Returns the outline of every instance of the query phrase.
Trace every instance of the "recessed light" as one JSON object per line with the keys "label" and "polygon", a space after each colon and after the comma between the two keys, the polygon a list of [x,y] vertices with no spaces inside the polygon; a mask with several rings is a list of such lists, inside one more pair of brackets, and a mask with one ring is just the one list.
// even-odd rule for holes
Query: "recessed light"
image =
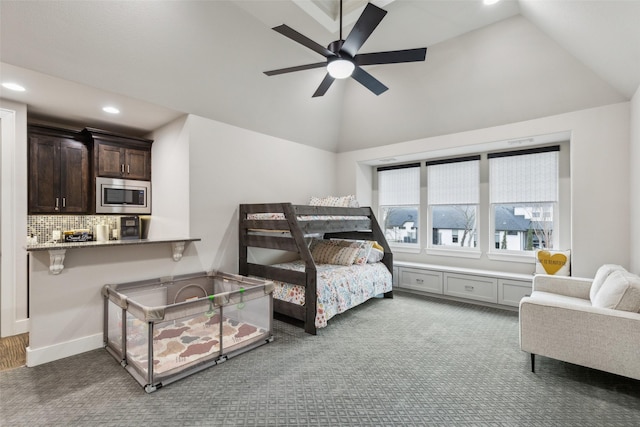
{"label": "recessed light", "polygon": [[120,112],[120,110],[115,107],[109,106],[103,107],[103,111],[108,113],[111,114],[119,114]]}
{"label": "recessed light", "polygon": [[500,1],[501,0],[483,0],[483,3],[486,5],[492,5]]}
{"label": "recessed light", "polygon": [[8,89],[15,91],[22,92],[26,90],[24,87],[16,83],[10,82],[5,82],[7,83],[2,83],[2,86]]}

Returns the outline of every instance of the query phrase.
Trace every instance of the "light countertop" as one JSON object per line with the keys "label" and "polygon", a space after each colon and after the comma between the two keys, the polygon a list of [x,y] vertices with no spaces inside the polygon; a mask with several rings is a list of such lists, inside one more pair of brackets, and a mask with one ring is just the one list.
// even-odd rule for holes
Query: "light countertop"
{"label": "light countertop", "polygon": [[49,250],[72,249],[84,249],[101,247],[118,246],[140,245],[162,243],[185,242],[199,241],[202,239],[198,238],[183,237],[181,238],[177,237],[175,238],[140,239],[128,239],[120,240],[98,241],[76,242],[41,243],[26,246],[26,251],[42,251]]}

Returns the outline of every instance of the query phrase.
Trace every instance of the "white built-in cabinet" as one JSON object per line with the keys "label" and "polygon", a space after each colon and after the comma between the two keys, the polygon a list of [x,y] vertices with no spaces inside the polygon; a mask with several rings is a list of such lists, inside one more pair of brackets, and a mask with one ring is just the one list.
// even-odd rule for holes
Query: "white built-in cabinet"
{"label": "white built-in cabinet", "polygon": [[394,285],[397,289],[437,296],[440,295],[451,298],[475,301],[512,307],[518,307],[521,298],[530,295],[533,276],[531,275],[451,267],[447,267],[436,265],[396,261],[394,265]]}

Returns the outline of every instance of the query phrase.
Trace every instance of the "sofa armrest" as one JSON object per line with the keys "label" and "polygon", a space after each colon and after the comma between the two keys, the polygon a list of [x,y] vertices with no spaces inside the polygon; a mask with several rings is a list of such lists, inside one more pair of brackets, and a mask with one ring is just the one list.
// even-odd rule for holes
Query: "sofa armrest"
{"label": "sofa armrest", "polygon": [[523,351],[621,375],[640,380],[640,313],[635,313],[605,308],[593,307],[579,301],[572,303],[570,298],[547,298],[548,294],[534,294],[522,299],[520,305],[520,346]]}
{"label": "sofa armrest", "polygon": [[592,282],[593,279],[564,276],[542,275],[534,275],[532,289],[534,291],[540,291],[589,300],[590,298],[589,294]]}

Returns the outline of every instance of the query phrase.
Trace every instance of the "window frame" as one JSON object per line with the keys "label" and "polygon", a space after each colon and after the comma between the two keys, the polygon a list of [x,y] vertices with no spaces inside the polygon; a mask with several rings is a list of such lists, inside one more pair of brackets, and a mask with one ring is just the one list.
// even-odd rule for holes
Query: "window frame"
{"label": "window frame", "polygon": [[553,213],[552,223],[553,237],[553,250],[558,250],[561,244],[560,223],[560,207],[562,198],[561,193],[561,161],[562,163],[561,144],[556,144],[549,146],[536,147],[527,149],[517,149],[492,153],[488,153],[487,158],[489,165],[489,170],[491,170],[491,158],[508,157],[527,155],[532,155],[551,152],[558,152],[556,162],[556,177],[555,200],[541,201],[529,201],[507,202],[497,203],[493,201],[491,193],[491,174],[489,171],[489,193],[488,202],[489,224],[488,235],[492,237],[488,246],[487,255],[490,260],[521,262],[525,262],[529,263],[535,260],[536,249],[530,250],[526,250],[500,249],[495,247],[495,241],[496,235],[499,231],[496,230],[496,206],[511,206],[509,207],[540,205],[552,205]]}
{"label": "window frame", "polygon": [[[405,243],[394,241],[388,239],[387,241],[390,247],[401,252],[412,252],[419,253],[421,249],[421,217],[422,217],[420,196],[421,190],[421,162],[410,162],[412,163],[388,166],[382,166],[377,168],[378,197],[377,204],[377,215],[380,220],[380,226],[383,232],[387,237],[387,229],[385,226],[385,219],[384,210],[388,208],[411,208],[415,209],[417,213],[417,217],[415,221],[416,235],[416,242]],[[402,169],[408,169],[413,168],[417,169],[418,178],[417,183],[419,188],[415,189],[417,196],[417,203],[405,204],[381,204],[380,200],[382,196],[380,189],[380,172]]]}
{"label": "window frame", "polygon": [[[434,203],[430,200],[429,179],[427,179],[427,196],[425,205],[427,214],[427,243],[425,247],[425,253],[432,255],[441,255],[470,258],[478,258],[482,255],[481,244],[480,221],[480,208],[481,204],[480,187],[480,182],[481,154],[474,155],[433,160],[429,160],[425,162],[427,176],[429,176],[429,167],[434,166],[441,166],[447,164],[454,164],[466,162],[476,162],[477,174],[477,188],[474,190],[476,194],[473,196],[477,199],[472,202],[468,199],[463,203],[452,203],[448,204]],[[434,239],[435,235],[434,230],[434,208],[441,207],[456,207],[458,206],[472,206],[475,208],[473,233],[475,246],[443,245],[438,245],[434,244]],[[461,229],[451,229],[453,233]]]}

